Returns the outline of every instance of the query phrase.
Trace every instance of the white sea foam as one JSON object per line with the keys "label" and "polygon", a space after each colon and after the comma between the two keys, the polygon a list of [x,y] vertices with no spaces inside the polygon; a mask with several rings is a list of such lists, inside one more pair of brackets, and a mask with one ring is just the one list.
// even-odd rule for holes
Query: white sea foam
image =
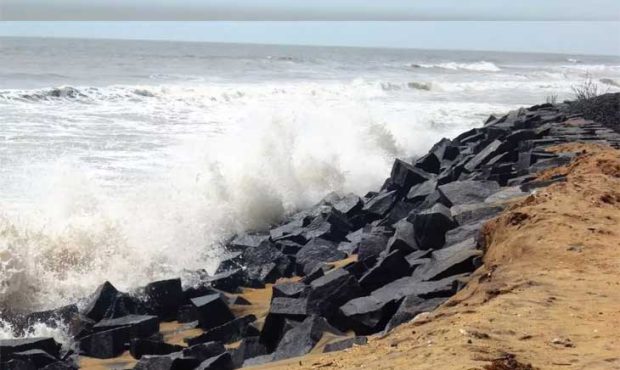
{"label": "white sea foam", "polygon": [[[35,132],[27,123],[12,128],[17,142],[10,150],[33,153],[32,158],[5,172],[4,182],[12,184],[12,202],[3,201],[4,216],[0,219],[0,306],[29,310],[57,307],[88,295],[106,279],[124,290],[161,278],[184,275],[190,270],[215,268],[222,241],[236,232],[263,228],[281,219],[284,214],[313,204],[330,191],[363,193],[378,188],[388,174],[393,158],[419,155],[441,136],[451,136],[482,121],[485,112],[506,110],[509,106],[456,102],[410,102],[389,97],[375,84],[361,79],[346,83],[337,82],[231,86],[113,86],[101,89],[77,87],[78,97],[15,102],[10,105],[36,117],[55,113],[54,122],[66,122],[64,126],[37,132],[36,143],[62,138],[63,151],[57,153],[54,146],[41,147],[19,138]],[[133,94],[137,101],[120,98],[126,93]],[[112,120],[97,119],[102,115],[116,117]],[[114,132],[113,141],[105,139]]]}
{"label": "white sea foam", "polygon": [[502,70],[495,64],[491,62],[483,61],[478,61],[480,62],[466,63],[449,62],[434,64],[414,64],[413,67],[422,68],[435,68],[451,70],[465,70],[469,71],[490,72],[497,72]]}

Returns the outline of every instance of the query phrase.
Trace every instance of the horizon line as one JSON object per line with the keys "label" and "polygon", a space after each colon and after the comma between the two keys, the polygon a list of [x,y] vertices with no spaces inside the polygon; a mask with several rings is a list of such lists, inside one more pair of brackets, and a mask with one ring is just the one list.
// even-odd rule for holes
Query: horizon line
{"label": "horizon line", "polygon": [[590,56],[613,57],[620,58],[620,54],[598,54],[576,53],[545,52],[539,51],[491,50],[493,49],[455,49],[427,48],[405,47],[375,46],[334,45],[316,44],[299,44],[281,43],[259,42],[237,42],[215,41],[193,40],[165,39],[131,38],[91,37],[45,36],[32,36],[4,35],[0,34],[0,38],[31,39],[73,40],[82,40],[86,41],[90,40],[105,41],[150,42],[169,42],[180,43],[225,45],[277,46],[292,47],[337,48],[362,49],[406,50],[432,51],[457,52],[488,52],[508,54],[526,54],[549,55],[572,56]]}

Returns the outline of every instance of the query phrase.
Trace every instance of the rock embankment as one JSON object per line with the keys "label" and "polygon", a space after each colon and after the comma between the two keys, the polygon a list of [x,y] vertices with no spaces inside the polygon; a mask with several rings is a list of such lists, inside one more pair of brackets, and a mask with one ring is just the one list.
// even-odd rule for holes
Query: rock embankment
{"label": "rock embankment", "polygon": [[[473,272],[482,265],[484,248],[489,241],[480,237],[483,225],[506,209],[511,199],[531,194],[534,190],[566,180],[566,174],[549,170],[566,164],[583,154],[579,151],[552,151],[548,149],[563,143],[593,142],[620,148],[620,136],[606,119],[588,120],[577,111],[575,103],[545,104],[515,111],[501,117],[490,117],[483,127],[470,130],[452,140],[444,139],[433,146],[428,154],[411,163],[401,160],[395,160],[390,176],[379,191],[362,196],[330,194],[314,208],[297,213],[265,233],[238,235],[227,244],[229,253],[212,276],[204,274],[201,285],[183,289],[180,278],[153,282],[136,295],[119,292],[108,282],[100,286],[80,312],[75,305],[13,319],[18,329],[38,321],[56,323],[59,319],[67,323],[77,344],[74,352],[63,352],[51,337],[0,341],[1,364],[7,368],[74,368],[79,355],[103,359],[120,356],[127,351],[136,361],[135,369],[230,369],[303,356],[320,347],[326,353],[366,344],[368,335],[387,333],[421,313],[433,310],[466,286]],[[248,288],[272,290],[269,302],[253,311],[242,295]],[[188,334],[182,343],[175,343],[162,336],[161,328],[169,321],[182,323]],[[606,109],[613,100],[617,111],[620,94],[605,97]],[[549,172],[543,178],[536,175],[542,171]]]}

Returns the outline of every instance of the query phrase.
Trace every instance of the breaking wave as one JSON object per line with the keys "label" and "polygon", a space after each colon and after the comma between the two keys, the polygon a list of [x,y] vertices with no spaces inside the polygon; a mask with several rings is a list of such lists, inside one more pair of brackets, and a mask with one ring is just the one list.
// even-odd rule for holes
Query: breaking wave
{"label": "breaking wave", "polygon": [[413,64],[412,67],[417,68],[435,68],[451,70],[465,70],[469,71],[492,72],[497,72],[502,70],[495,64],[491,62],[483,61],[478,62],[470,63],[464,63],[450,62],[435,64]]}
{"label": "breaking wave", "polygon": [[[176,276],[189,277],[199,270],[213,271],[221,254],[221,244],[236,232],[265,228],[288,213],[309,206],[331,191],[364,193],[381,185],[395,158],[416,156],[442,136],[450,136],[483,120],[484,112],[501,111],[509,107],[475,103],[395,101],[373,83],[357,80],[349,83],[242,86],[140,86],[78,87],[11,92],[15,95],[42,96],[41,104],[20,101],[15,107],[25,122],[12,128],[16,139],[29,138],[43,142],[58,137],[68,137],[58,157],[41,157],[41,146],[25,141],[19,152],[32,158],[14,173],[6,172],[2,181],[17,189],[19,202],[13,202],[9,196],[0,205],[0,310],[8,307],[25,311],[53,308],[85,297],[107,279],[120,289],[128,290],[158,279]],[[35,132],[24,124],[32,118],[52,114],[56,115],[49,132]],[[112,101],[110,104],[75,104]],[[112,137],[121,129],[127,134]],[[146,141],[136,146],[136,137]],[[100,120],[101,114],[113,119]],[[29,104],[27,111],[19,104]]]}

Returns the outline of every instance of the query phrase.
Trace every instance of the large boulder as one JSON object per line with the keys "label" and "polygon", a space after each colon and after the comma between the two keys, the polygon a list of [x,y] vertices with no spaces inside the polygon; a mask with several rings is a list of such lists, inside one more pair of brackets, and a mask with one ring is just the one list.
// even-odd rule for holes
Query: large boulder
{"label": "large boulder", "polygon": [[208,330],[224,324],[234,319],[234,316],[225,302],[221,294],[217,293],[191,299],[192,304],[196,310],[201,328]]}
{"label": "large boulder", "polygon": [[367,340],[368,340],[366,336],[357,336],[353,337],[331,342],[326,344],[324,348],[323,353],[327,353],[337,351],[341,351],[352,347],[355,345],[363,345],[367,344]]}
{"label": "large boulder", "polygon": [[502,206],[489,203],[476,203],[472,204],[464,204],[451,207],[450,211],[455,221],[460,225],[477,222],[491,218],[499,214],[503,210]]}
{"label": "large boulder", "polygon": [[133,368],[135,370],[171,370],[190,369],[194,369],[201,363],[197,359],[180,357],[173,353],[168,355],[143,355]]}
{"label": "large boulder", "polygon": [[415,234],[413,224],[411,223],[405,218],[395,223],[394,226],[395,231],[393,236],[388,240],[387,245],[387,251],[392,252],[396,250],[401,250],[405,255],[419,249],[417,243],[415,239]]}
{"label": "large boulder", "polygon": [[102,320],[93,326],[94,332],[101,332],[119,328],[123,328],[127,333],[127,338],[145,338],[151,336],[159,331],[159,320],[157,316],[147,315],[128,315],[123,317]]}
{"label": "large boulder", "polygon": [[234,368],[233,361],[230,353],[226,352],[211,358],[205,360],[196,367],[196,370],[233,370]]}
{"label": "large boulder", "polygon": [[59,357],[60,344],[58,344],[52,337],[33,337],[31,338],[7,339],[0,339],[0,358],[9,358],[14,353],[38,349],[47,352],[55,357]]}
{"label": "large boulder", "polygon": [[208,342],[190,346],[182,350],[182,356],[186,358],[194,358],[201,362],[208,359],[219,355],[227,351],[224,345],[220,342]]}
{"label": "large boulder", "polygon": [[485,199],[501,189],[498,183],[494,181],[482,181],[466,180],[464,181],[457,181],[438,186],[441,192],[450,203],[448,206],[476,203],[484,202]]}
{"label": "large boulder", "polygon": [[407,220],[413,224],[415,239],[419,249],[437,249],[442,247],[445,242],[445,233],[456,226],[449,209],[442,204],[438,203],[431,208],[423,211],[419,213],[410,215]]}
{"label": "large boulder", "polygon": [[385,327],[385,332],[389,332],[395,327],[411,320],[421,313],[432,311],[448,299],[448,297],[443,297],[427,299],[423,299],[415,295],[411,295],[404,298],[404,299],[400,304],[396,312]]}
{"label": "large boulder", "polygon": [[425,181],[430,177],[429,174],[422,170],[402,160],[396,159],[394,162],[391,172],[390,178],[392,183],[396,185],[402,189],[406,191],[412,186],[421,183]]}
{"label": "large boulder", "polygon": [[260,342],[259,337],[249,337],[242,340],[237,348],[231,351],[231,354],[234,366],[236,368],[242,367],[245,360],[259,356],[265,355],[267,352],[266,347]]}
{"label": "large boulder", "polygon": [[125,349],[125,345],[131,339],[128,332],[125,327],[118,327],[110,330],[96,332],[90,335],[84,337],[80,340],[79,345],[80,352],[84,355],[91,357],[104,359],[116,357],[123,353]]}
{"label": "large boulder", "polygon": [[366,292],[370,292],[390,282],[402,277],[407,276],[410,272],[410,267],[402,251],[398,250],[395,250],[382,259],[372,268],[365,273],[359,280],[359,284]]}
{"label": "large boulder", "polygon": [[340,315],[343,317],[347,327],[352,329],[358,334],[372,334],[382,330],[397,308],[398,298],[394,299],[383,299],[383,297],[376,297],[372,296],[360,297],[350,300],[339,308]]}
{"label": "large boulder", "polygon": [[131,340],[129,349],[132,357],[139,359],[145,355],[165,355],[181,351],[184,347],[177,345],[171,344],[158,340],[147,339],[141,338],[135,338]]}
{"label": "large boulder", "polygon": [[416,295],[422,298],[448,297],[456,293],[459,286],[470,274],[453,275],[437,281],[421,281],[416,277],[404,277],[396,280],[372,292],[371,296],[383,302],[397,301],[409,295]]}
{"label": "large boulder", "polygon": [[388,237],[381,235],[372,234],[367,237],[361,240],[358,245],[357,249],[358,259],[361,260],[365,260],[372,257],[376,257],[385,250],[388,241]]}
{"label": "large boulder", "polygon": [[420,202],[435,191],[437,187],[437,179],[433,178],[419,184],[412,186],[406,196],[407,199],[415,203]]}
{"label": "large boulder", "polygon": [[253,315],[247,315],[232,320],[213,328],[198,336],[186,339],[186,341],[190,347],[197,344],[217,341],[226,344],[238,341],[247,336],[256,336],[260,334],[257,329],[251,325],[257,318]]}
{"label": "large boulder", "polygon": [[337,308],[346,302],[358,296],[362,295],[362,290],[354,276],[344,269],[339,268],[314,281],[310,285],[310,291],[307,296],[309,313],[314,313],[323,316],[329,320],[337,314]]}
{"label": "large boulder", "polygon": [[101,320],[108,309],[112,304],[116,298],[119,292],[112,284],[106,281],[105,283],[98,287],[94,294],[90,298],[88,303],[83,311],[83,315],[88,318],[95,321]]}
{"label": "large boulder", "polygon": [[330,331],[334,332],[327,323],[324,318],[315,315],[311,315],[298,325],[285,333],[277,347],[274,354],[274,360],[281,360],[304,355],[310,352],[321,339],[325,331]]}
{"label": "large boulder", "polygon": [[397,192],[394,190],[392,191],[384,191],[378,194],[367,202],[366,203],[362,210],[377,217],[380,218],[386,215],[390,210],[395,203],[398,196]]}
{"label": "large boulder", "polygon": [[259,235],[245,234],[241,234],[232,239],[228,246],[233,250],[239,250],[241,251],[247,248],[252,247],[257,247],[269,239],[269,235]]}
{"label": "large boulder", "polygon": [[180,278],[175,279],[163,280],[150,283],[145,288],[145,292],[147,299],[147,306],[151,309],[153,314],[155,314],[164,320],[174,319],[180,305],[184,304],[184,297]]}
{"label": "large boulder", "polygon": [[426,264],[416,269],[412,276],[417,279],[423,281],[438,280],[453,275],[473,272],[475,268],[473,262],[474,258],[480,256],[483,252],[477,249],[477,242],[473,237],[462,242],[433,252],[430,261]]}
{"label": "large boulder", "polygon": [[316,238],[309,241],[296,255],[296,262],[298,266],[298,272],[305,274],[309,273],[315,266],[321,262],[331,262],[346,258],[347,257],[346,253],[339,251],[333,242],[319,238]]}

